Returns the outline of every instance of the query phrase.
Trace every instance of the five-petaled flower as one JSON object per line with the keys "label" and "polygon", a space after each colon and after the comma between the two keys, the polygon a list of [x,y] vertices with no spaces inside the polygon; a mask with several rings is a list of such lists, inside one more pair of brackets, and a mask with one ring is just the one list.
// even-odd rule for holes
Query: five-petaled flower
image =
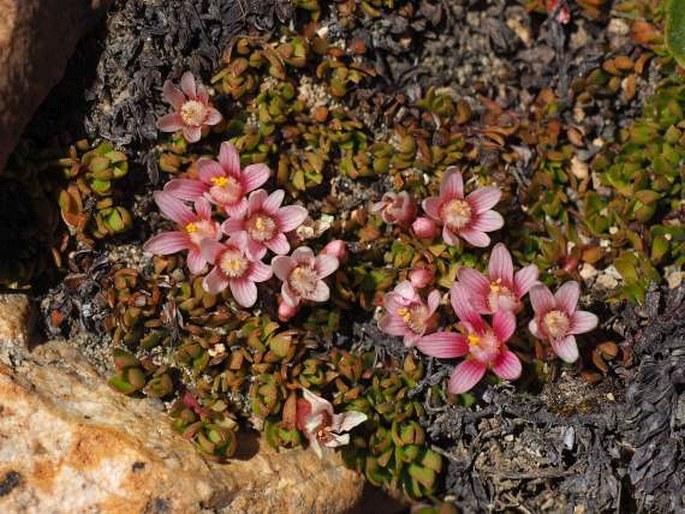
{"label": "five-petaled flower", "polygon": [[183,200],[192,200],[203,196],[212,203],[223,209],[228,216],[239,216],[247,209],[248,203],[246,195],[264,184],[269,179],[270,169],[264,164],[251,164],[241,170],[240,158],[235,146],[225,141],[221,146],[218,161],[206,158],[200,158],[196,165],[198,172],[199,180],[183,178],[170,180],[165,186],[164,190]]}
{"label": "five-petaled flower", "polygon": [[296,248],[290,256],[277,256],[272,259],[271,265],[276,276],[283,282],[282,289],[283,301],[292,307],[297,307],[301,300],[307,300],[317,302],[327,301],[331,293],[328,286],[323,279],[333,273],[339,267],[339,261],[335,256],[323,254],[316,256],[311,248],[305,246]]}
{"label": "five-petaled flower", "polygon": [[505,310],[517,313],[522,309],[522,298],[538,280],[539,271],[533,263],[521,269],[514,274],[513,264],[511,255],[503,243],[498,243],[492,250],[488,265],[488,275],[486,276],[471,267],[460,267],[457,274],[458,279],[468,290],[472,306],[481,314],[493,314],[499,310]]}
{"label": "five-petaled flower", "polygon": [[181,78],[180,84],[181,89],[177,88],[171,81],[167,80],[163,88],[163,98],[172,105],[174,112],[165,115],[158,119],[157,128],[166,132],[174,132],[181,129],[184,137],[190,144],[199,141],[204,127],[216,125],[222,120],[221,113],[210,104],[208,90],[201,84],[197,84],[191,72],[185,72]]}
{"label": "five-petaled flower", "polygon": [[203,278],[203,288],[211,294],[217,294],[229,287],[233,296],[237,303],[246,308],[252,307],[257,299],[257,290],[256,283],[268,280],[273,274],[271,267],[257,260],[252,260],[246,253],[247,244],[243,237],[236,236],[229,239],[225,245],[209,239],[203,240],[201,244],[202,253],[205,259],[216,266]]}
{"label": "five-petaled flower", "polygon": [[535,313],[534,317],[529,324],[529,329],[534,336],[540,339],[549,341],[554,351],[562,360],[571,363],[577,360],[579,355],[575,335],[591,331],[598,325],[598,317],[590,312],[577,310],[577,305],[580,293],[580,288],[578,282],[570,281],[563,284],[553,295],[547,286],[540,284],[533,286],[530,291],[530,300]]}
{"label": "five-petaled flower", "polygon": [[192,274],[199,274],[204,271],[207,261],[203,256],[200,247],[201,242],[206,239],[216,241],[221,238],[220,225],[211,219],[211,205],[203,198],[197,199],[194,204],[195,213],[180,200],[163,191],[156,191],[154,195],[155,200],[164,215],[179,225],[181,230],[166,232],[157,235],[148,240],[143,246],[145,250],[158,255],[168,255],[184,250],[188,250],[187,265]]}
{"label": "five-petaled flower", "polygon": [[349,444],[349,431],[356,426],[366,421],[367,417],[364,413],[353,411],[348,411],[341,414],[335,414],[331,403],[303,388],[303,398],[297,400],[297,428],[303,432],[309,441],[311,447],[319,457],[323,457],[323,448],[332,448]]}
{"label": "five-petaled flower", "polygon": [[382,196],[381,200],[373,205],[372,212],[380,214],[384,222],[388,224],[393,224],[408,225],[414,221],[417,211],[417,204],[405,190],[399,193],[387,192]]}
{"label": "five-petaled flower", "polygon": [[464,192],[463,175],[455,168],[451,167],[446,170],[445,175],[441,184],[439,196],[426,198],[422,204],[424,211],[432,218],[443,226],[442,236],[446,244],[456,246],[459,236],[474,246],[479,247],[487,247],[490,243],[490,237],[485,233],[499,229],[505,224],[501,215],[492,209],[499,201],[501,197],[501,191],[493,186],[478,188],[465,197]]}
{"label": "five-petaled flower", "polygon": [[414,346],[426,332],[433,328],[435,324],[435,312],[440,302],[440,291],[434,290],[428,295],[427,304],[423,300],[410,281],[403,281],[391,292],[386,294],[384,298],[384,305],[387,312],[380,319],[378,323],[380,330],[391,335],[403,336],[404,344],[408,347]]}
{"label": "five-petaled flower", "polygon": [[517,355],[508,349],[506,343],[516,330],[516,319],[512,312],[499,310],[494,314],[491,326],[483,320],[480,314],[471,306],[469,292],[463,284],[455,283],[452,287],[450,293],[451,304],[460,321],[464,333],[440,332],[425,336],[417,342],[417,348],[425,354],[441,358],[452,358],[466,356],[466,360],[457,365],[453,371],[449,380],[448,389],[451,393],[460,394],[468,391],[478,383],[490,367],[498,377],[507,380],[514,380],[520,377],[522,370],[522,365]]}
{"label": "five-petaled flower", "polygon": [[285,194],[284,190],[278,190],[268,195],[264,189],[260,189],[251,193],[249,197],[247,211],[228,219],[222,224],[222,231],[229,236],[244,234],[247,238],[247,252],[254,260],[263,258],[268,249],[279,255],[286,255],[290,250],[290,245],[285,235],[299,226],[307,218],[308,212],[304,207],[293,205],[281,207]]}

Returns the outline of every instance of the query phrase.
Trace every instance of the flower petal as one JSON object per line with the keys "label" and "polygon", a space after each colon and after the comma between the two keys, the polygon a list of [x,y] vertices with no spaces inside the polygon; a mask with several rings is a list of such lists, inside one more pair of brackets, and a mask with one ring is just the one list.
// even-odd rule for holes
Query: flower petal
{"label": "flower petal", "polygon": [[207,107],[205,122],[206,125],[211,126],[218,124],[222,121],[223,117],[219,111],[215,108],[211,107]]}
{"label": "flower petal", "polygon": [[247,210],[248,204],[247,199],[243,198],[239,200],[239,201],[232,205],[222,205],[224,212],[230,217],[238,217],[242,218]]}
{"label": "flower petal", "polygon": [[206,105],[208,103],[209,99],[209,95],[208,91],[206,87],[200,83],[198,83],[196,89],[196,99],[200,102]]}
{"label": "flower petal", "polygon": [[522,370],[522,365],[520,360],[516,354],[508,350],[501,353],[494,365],[493,368],[494,373],[499,377],[505,380],[516,380],[521,376]]}
{"label": "flower petal", "polygon": [[181,179],[171,179],[164,187],[164,191],[179,199],[187,201],[193,201],[201,197],[208,191],[208,187],[202,181],[191,179],[179,178]]}
{"label": "flower petal", "polygon": [[251,193],[248,199],[248,217],[249,217],[262,210],[263,205],[267,198],[269,194],[263,189],[258,189]]}
{"label": "flower petal", "polygon": [[297,307],[300,301],[300,297],[289,285],[286,280],[282,286],[281,290],[284,302],[288,305],[292,307]]}
{"label": "flower petal", "polygon": [[334,413],[332,404],[323,398],[313,393],[307,389],[303,389],[303,396],[306,401],[311,405],[311,412],[310,417],[315,417],[319,416],[324,412],[332,417]]}
{"label": "flower petal", "polygon": [[536,318],[533,318],[529,323],[528,327],[529,331],[533,334],[533,336],[539,339],[544,339],[544,337],[539,328],[539,326],[538,322]]}
{"label": "flower petal", "polygon": [[485,234],[485,232],[480,231],[469,228],[464,229],[460,230],[459,235],[473,246],[483,248],[487,247],[490,243],[490,237]]}
{"label": "flower petal", "polygon": [[462,173],[458,169],[451,167],[446,170],[440,188],[440,200],[444,202],[455,198],[462,199],[464,198],[464,186]]}
{"label": "flower petal", "polygon": [[288,279],[290,274],[297,264],[293,258],[288,256],[275,256],[271,262],[271,267],[274,273],[278,279],[284,282]]}
{"label": "flower petal", "polygon": [[256,285],[253,281],[243,278],[239,279],[233,279],[229,281],[229,286],[232,294],[237,303],[246,308],[252,307],[256,302],[258,293]]}
{"label": "flower petal", "polygon": [[380,330],[388,334],[396,336],[403,336],[411,331],[410,330],[402,319],[396,316],[390,314],[386,314],[381,317],[378,323],[378,326]]}
{"label": "flower petal", "polygon": [[433,334],[427,335],[419,339],[416,346],[424,354],[440,358],[451,358],[463,356],[469,354],[469,346],[467,340],[463,335],[451,332],[438,332]]}
{"label": "flower petal", "polygon": [[543,315],[556,308],[556,301],[548,287],[543,284],[536,284],[529,291],[531,304],[536,314]]}
{"label": "flower petal", "polygon": [[476,213],[480,214],[493,208],[500,200],[503,192],[498,188],[493,186],[489,186],[487,187],[478,188],[468,195],[466,199]]}
{"label": "flower petal", "polygon": [[[211,220],[212,210],[211,205],[205,198],[201,197],[196,199],[194,203],[195,211],[199,218],[206,220]],[[218,226],[218,222],[216,225]]]}
{"label": "flower petal", "polygon": [[200,248],[203,258],[208,262],[212,264],[216,264],[220,255],[226,248],[226,246],[216,241],[212,240],[208,238],[204,238],[200,243]]}
{"label": "flower petal", "polygon": [[183,227],[196,220],[196,217],[190,209],[180,200],[171,195],[170,193],[162,191],[155,191],[153,195],[155,200],[163,215],[170,219],[179,225]]}
{"label": "flower petal", "polygon": [[450,292],[450,300],[454,311],[461,321],[469,323],[477,332],[481,332],[485,328],[485,324],[480,315],[471,305],[468,289],[462,284],[457,282],[452,285]]}
{"label": "flower petal", "polygon": [[503,243],[497,243],[494,247],[491,253],[488,266],[490,280],[495,281],[499,280],[508,287],[512,287],[514,280],[514,269],[511,254]]}
{"label": "flower petal", "polygon": [[334,416],[333,429],[336,432],[347,432],[359,425],[367,420],[367,415],[357,411],[348,411]]}
{"label": "flower petal", "polygon": [[330,297],[330,290],[327,284],[320,279],[317,283],[314,291],[305,297],[307,299],[316,302],[323,302],[327,301]]}
{"label": "flower petal", "polygon": [[173,84],[170,80],[166,80],[163,86],[163,91],[162,95],[165,101],[172,105],[175,111],[180,111],[183,104],[186,100],[186,98],[182,91]]}
{"label": "flower petal", "polygon": [[297,248],[293,251],[291,256],[297,265],[310,266],[314,266],[316,262],[315,256],[313,251],[310,247],[302,246]]}
{"label": "flower petal", "polygon": [[429,217],[437,221],[441,221],[440,216],[440,210],[441,202],[440,198],[436,197],[430,197],[423,200],[422,205],[423,209]]}
{"label": "flower petal", "polygon": [[571,317],[571,325],[569,331],[570,334],[580,334],[589,332],[598,326],[598,317],[593,313],[585,311],[575,311]]}
{"label": "flower petal", "polygon": [[576,310],[577,304],[580,294],[580,287],[578,283],[574,281],[569,281],[565,283],[556,291],[555,296],[557,306],[569,315],[571,315]]}
{"label": "flower petal", "polygon": [[258,282],[263,282],[269,279],[273,276],[273,272],[272,267],[262,262],[258,261],[252,261],[252,267],[251,272],[249,278],[251,281]]}
{"label": "flower petal", "polygon": [[332,274],[338,269],[339,265],[339,261],[335,256],[331,255],[318,255],[315,260],[316,264],[315,264],[317,272],[319,278],[324,278]]}
{"label": "flower petal", "polygon": [[512,312],[499,310],[493,315],[493,330],[498,340],[503,343],[509,340],[516,330],[516,317]]}
{"label": "flower petal", "polygon": [[190,248],[187,259],[187,264],[188,268],[192,274],[197,275],[203,273],[206,267],[207,262],[204,258],[199,248],[195,247]]}
{"label": "flower petal", "polygon": [[538,281],[539,271],[535,264],[531,264],[521,269],[515,274],[514,281],[516,293],[519,297],[519,298],[527,294],[533,285]]}
{"label": "flower petal", "polygon": [[579,355],[578,349],[575,337],[573,335],[569,335],[560,340],[551,341],[552,348],[559,357],[566,362],[571,363],[575,362],[578,359]]}
{"label": "flower petal", "polygon": [[280,233],[274,237],[270,240],[265,242],[265,246],[276,254],[281,255],[287,254],[290,250],[290,245],[287,239],[284,234]]}
{"label": "flower petal", "polygon": [[268,213],[274,215],[277,213],[281,213],[279,209],[283,201],[285,195],[285,191],[281,189],[274,191],[264,200],[262,207],[263,210]]}
{"label": "flower petal", "polygon": [[158,119],[156,123],[156,127],[160,130],[164,132],[174,132],[183,129],[185,125],[180,115],[180,114],[174,112],[162,116]]}
{"label": "flower petal", "polygon": [[427,299],[428,315],[429,317],[433,315],[437,309],[440,303],[441,298],[441,294],[438,290],[434,290],[430,292]]}
{"label": "flower petal", "polygon": [[277,216],[279,227],[282,232],[288,232],[293,230],[300,226],[308,216],[308,212],[306,208],[295,205],[290,205],[285,207],[278,209],[276,216]]}
{"label": "flower petal", "polygon": [[182,130],[183,130],[183,136],[188,143],[195,143],[201,139],[202,133],[201,127],[194,127],[184,126]]}
{"label": "flower petal", "polygon": [[194,77],[191,72],[187,71],[182,75],[180,83],[183,93],[190,98],[196,99],[197,95],[196,82]]}
{"label": "flower petal", "polygon": [[240,158],[236,148],[234,145],[228,142],[225,142],[220,145],[219,162],[224,172],[234,177],[238,177],[241,173]]}
{"label": "flower petal", "polygon": [[222,223],[221,228],[222,232],[227,235],[230,236],[244,231],[244,220],[241,218],[229,218]]}
{"label": "flower petal", "polygon": [[271,173],[269,168],[264,164],[261,163],[257,164],[253,164],[246,166],[242,173],[243,185],[246,193],[256,189],[265,183],[268,179]]}
{"label": "flower petal", "polygon": [[476,214],[472,223],[469,228],[476,231],[489,232],[495,231],[501,229],[504,225],[504,220],[502,216],[499,212],[493,210],[489,210],[478,214]]}
{"label": "flower petal", "polygon": [[458,365],[453,371],[448,384],[448,391],[453,394],[461,394],[470,390],[481,380],[485,373],[487,366],[475,360],[466,360]]}
{"label": "flower petal", "polygon": [[201,158],[197,160],[196,166],[200,180],[209,186],[212,186],[212,179],[216,177],[222,177],[226,175],[226,173],[222,166],[217,162],[211,159],[205,158]]}
{"label": "flower petal", "polygon": [[[247,249],[246,251],[249,257],[253,260],[261,260],[265,256],[268,248],[261,243],[248,238],[246,247]],[[283,251],[282,254],[287,254],[287,249],[284,253]]]}
{"label": "flower petal", "polygon": [[490,287],[490,281],[480,272],[472,268],[464,266],[461,266],[457,272],[458,281],[466,287],[471,298],[475,296],[485,296],[489,293]]}
{"label": "flower petal", "polygon": [[228,287],[229,282],[225,275],[220,271],[218,266],[215,266],[210,272],[203,280],[203,286],[204,290],[211,294],[219,294]]}
{"label": "flower petal", "polygon": [[191,246],[191,242],[188,236],[185,232],[177,231],[172,231],[170,232],[163,232],[149,239],[143,246],[144,250],[156,255],[168,255],[187,249]]}
{"label": "flower petal", "polygon": [[457,235],[456,235],[449,229],[447,225],[443,226],[442,234],[444,242],[449,245],[454,246],[459,246],[459,239]]}

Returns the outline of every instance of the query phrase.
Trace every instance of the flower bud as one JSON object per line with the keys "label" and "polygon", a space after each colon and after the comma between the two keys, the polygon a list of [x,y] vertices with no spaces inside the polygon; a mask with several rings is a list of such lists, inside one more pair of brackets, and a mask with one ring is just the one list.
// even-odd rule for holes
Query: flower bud
{"label": "flower bud", "polygon": [[347,257],[347,246],[345,242],[341,240],[332,240],[322,249],[320,253],[322,254],[335,256],[338,260],[341,263],[345,261]]}
{"label": "flower bud", "polygon": [[297,314],[299,310],[299,306],[292,307],[282,300],[279,303],[278,312],[278,316],[279,320],[283,322],[287,322]]}
{"label": "flower bud", "polygon": [[435,237],[437,233],[437,226],[434,221],[429,218],[425,217],[418,217],[411,226],[416,236],[422,239],[431,239]]}
{"label": "flower bud", "polygon": [[417,268],[410,271],[408,277],[413,286],[418,289],[421,289],[425,287],[430,284],[433,279],[433,273],[429,269],[425,268]]}

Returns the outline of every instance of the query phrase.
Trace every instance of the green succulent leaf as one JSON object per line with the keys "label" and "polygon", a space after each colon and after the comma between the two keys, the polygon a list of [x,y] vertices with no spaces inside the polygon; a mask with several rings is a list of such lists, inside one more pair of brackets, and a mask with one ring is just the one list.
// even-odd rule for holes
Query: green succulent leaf
{"label": "green succulent leaf", "polygon": [[666,44],[668,49],[680,66],[685,67],[685,0],[670,0],[667,5],[666,22]]}

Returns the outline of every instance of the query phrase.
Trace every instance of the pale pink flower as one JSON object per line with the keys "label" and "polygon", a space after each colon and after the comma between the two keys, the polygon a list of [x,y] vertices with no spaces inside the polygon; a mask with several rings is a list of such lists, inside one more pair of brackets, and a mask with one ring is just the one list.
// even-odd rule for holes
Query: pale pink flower
{"label": "pale pink flower", "polygon": [[203,287],[209,294],[217,294],[229,287],[233,296],[237,303],[246,308],[253,306],[257,299],[257,282],[263,282],[271,278],[273,273],[271,267],[259,261],[251,260],[246,252],[247,241],[240,237],[233,237],[225,245],[206,238],[201,244],[202,253],[206,260],[215,266],[203,280]]}
{"label": "pale pink flower", "polygon": [[384,305],[387,312],[380,319],[378,323],[380,330],[391,335],[402,336],[405,346],[412,347],[426,332],[435,326],[435,312],[440,302],[440,292],[434,289],[428,296],[426,305],[410,281],[404,281],[396,286],[394,290],[384,296]]}
{"label": "pale pink flower", "polygon": [[425,239],[432,239],[436,236],[438,232],[436,223],[432,219],[425,217],[419,217],[412,223],[412,229],[414,233],[418,238]]}
{"label": "pale pink flower", "polygon": [[591,312],[577,310],[577,304],[580,293],[580,285],[574,281],[570,281],[563,284],[553,295],[547,286],[540,284],[533,286],[530,291],[530,300],[536,316],[529,322],[529,329],[534,336],[540,339],[549,341],[555,353],[564,361],[571,363],[577,360],[579,356],[575,335],[585,333],[594,329],[598,323],[598,317]]}
{"label": "pale pink flower", "polygon": [[499,378],[506,380],[516,380],[521,376],[522,366],[516,354],[508,350],[506,343],[516,330],[516,317],[509,311],[497,311],[493,317],[492,327],[482,319],[481,315],[471,306],[468,290],[462,284],[456,283],[452,287],[450,293],[452,307],[459,318],[464,334],[441,332],[425,336],[418,341],[417,348],[425,354],[441,358],[468,357],[456,366],[449,380],[448,389],[450,393],[459,394],[468,391],[480,381],[490,367]]}
{"label": "pale pink flower", "polygon": [[284,300],[280,300],[278,304],[278,319],[283,322],[286,322],[293,318],[299,311],[299,305],[294,307],[289,305]]}
{"label": "pale pink flower", "polygon": [[304,207],[293,205],[281,207],[285,194],[284,190],[278,190],[268,195],[264,189],[260,189],[250,194],[246,211],[227,220],[221,225],[224,233],[230,236],[240,234],[247,236],[247,252],[255,259],[263,258],[268,249],[280,256],[289,253],[290,245],[284,234],[297,228],[306,219],[308,212]]}
{"label": "pale pink flower", "polygon": [[446,244],[453,245],[458,245],[458,237],[462,238],[474,246],[479,247],[487,247],[490,243],[490,237],[485,233],[500,229],[505,224],[501,215],[492,209],[499,201],[501,197],[501,191],[493,186],[478,188],[465,197],[464,192],[463,175],[455,168],[448,168],[441,184],[439,196],[426,198],[423,202],[423,209],[430,217],[443,226],[442,236]]}
{"label": "pale pink flower", "polygon": [[211,204],[201,197],[194,202],[195,213],[185,203],[165,192],[156,191],[153,196],[162,213],[177,224],[182,230],[166,232],[157,235],[148,240],[143,246],[145,250],[158,255],[168,255],[184,250],[188,250],[187,264],[190,272],[197,275],[204,271],[207,263],[201,252],[200,245],[205,238],[217,241],[222,237],[219,224],[212,220]]}
{"label": "pale pink flower", "polygon": [[344,241],[340,240],[332,240],[321,250],[321,254],[335,256],[341,264],[345,262],[348,254],[347,245]]}
{"label": "pale pink flower", "polygon": [[434,272],[431,270],[424,267],[416,268],[411,270],[408,275],[409,280],[415,288],[420,289],[425,287],[430,284],[434,277]]}
{"label": "pale pink flower", "polygon": [[177,88],[171,81],[167,80],[163,88],[163,98],[172,105],[174,112],[163,116],[157,120],[157,128],[165,132],[174,132],[181,129],[184,137],[190,144],[199,141],[202,135],[202,127],[217,125],[222,119],[221,114],[210,104],[208,90],[201,84],[197,84],[191,72],[184,72],[180,83],[181,89]]}
{"label": "pale pink flower", "polygon": [[371,211],[376,214],[380,214],[385,223],[392,224],[408,225],[415,219],[417,211],[417,207],[416,203],[406,191],[399,192],[401,193],[386,192],[382,197],[380,202],[375,203],[372,207]]}
{"label": "pale pink flower", "polygon": [[311,248],[304,246],[295,249],[291,256],[277,256],[272,259],[271,265],[276,276],[283,282],[282,289],[283,301],[292,307],[296,307],[303,300],[318,302],[323,302],[328,300],[330,296],[329,288],[323,279],[333,273],[339,267],[339,261],[335,256],[322,254],[315,256]]}
{"label": "pale pink flower", "polygon": [[500,309],[518,313],[523,307],[521,299],[538,280],[539,271],[533,263],[521,269],[514,274],[514,269],[511,255],[503,243],[498,243],[493,249],[490,256],[487,276],[472,268],[460,267],[457,273],[458,281],[467,288],[472,306],[481,314],[493,314]]}
{"label": "pale pink flower", "polygon": [[241,171],[240,158],[235,146],[227,142],[221,144],[218,162],[208,158],[200,158],[196,165],[198,172],[199,180],[189,179],[173,179],[165,185],[164,190],[183,200],[191,200],[203,196],[212,203],[223,209],[228,216],[238,216],[246,210],[248,204],[246,195],[264,184],[269,179],[270,169],[264,164],[253,164],[247,166]]}
{"label": "pale pink flower", "polygon": [[349,444],[349,431],[356,426],[366,421],[367,417],[364,413],[353,411],[348,411],[341,414],[335,414],[331,403],[303,388],[303,399],[298,399],[296,413],[296,427],[302,431],[309,441],[311,447],[320,458],[323,456],[323,448],[333,448]]}

